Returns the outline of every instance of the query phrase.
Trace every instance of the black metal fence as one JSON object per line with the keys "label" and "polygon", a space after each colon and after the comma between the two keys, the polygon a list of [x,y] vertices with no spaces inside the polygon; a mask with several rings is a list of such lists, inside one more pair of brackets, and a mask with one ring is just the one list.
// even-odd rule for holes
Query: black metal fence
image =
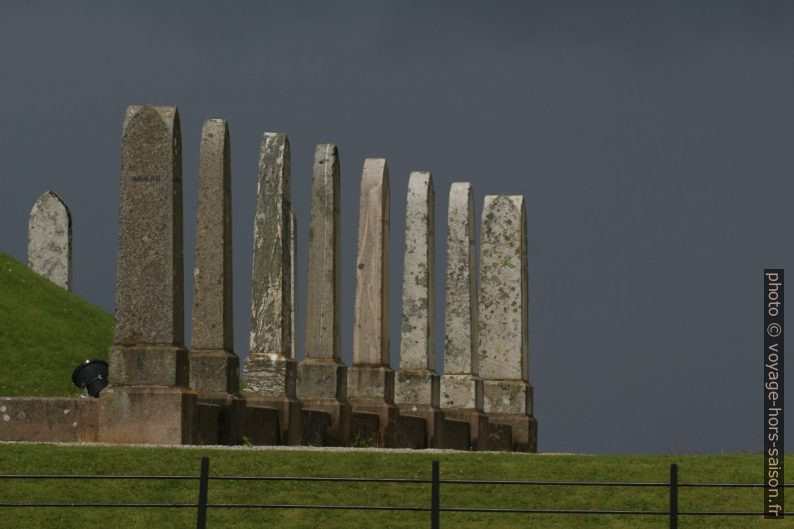
{"label": "black metal fence", "polygon": [[[49,508],[150,508],[197,509],[197,529],[206,529],[208,509],[313,509],[429,512],[431,529],[439,529],[441,512],[456,513],[502,513],[568,515],[596,515],[628,516],[651,515],[668,517],[670,529],[677,529],[679,516],[762,516],[764,512],[746,511],[680,511],[678,507],[678,492],[681,487],[726,488],[763,488],[764,484],[738,483],[679,483],[677,463],[671,464],[669,482],[596,482],[564,481],[440,479],[439,461],[433,461],[431,479],[332,477],[221,476],[209,476],[209,457],[202,457],[199,476],[133,475],[28,474],[24,475],[0,474],[1,480],[199,480],[198,503],[118,503],[82,502],[0,502],[0,508],[40,507]],[[669,508],[665,510],[552,509],[453,507],[441,507],[441,484],[448,485],[481,485],[583,487],[661,487],[669,489]],[[427,484],[431,490],[431,505],[416,506],[242,503],[208,503],[209,480],[218,481],[277,481]],[[786,512],[785,515],[794,515],[794,512]],[[792,482],[783,487],[793,487]]]}

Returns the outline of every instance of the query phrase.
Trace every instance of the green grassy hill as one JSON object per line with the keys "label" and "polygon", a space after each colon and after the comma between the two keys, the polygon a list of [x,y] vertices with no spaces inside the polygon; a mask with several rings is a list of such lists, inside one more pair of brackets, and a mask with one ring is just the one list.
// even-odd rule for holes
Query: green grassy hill
{"label": "green grassy hill", "polygon": [[72,370],[80,362],[88,358],[106,358],[108,347],[112,344],[113,319],[111,315],[44,279],[4,253],[0,252],[0,357],[4,365],[0,372],[0,396],[62,396],[79,395],[80,391],[70,383]]}
{"label": "green grassy hill", "polygon": [[[607,456],[486,453],[390,453],[370,451],[341,452],[191,448],[71,446],[0,444],[0,467],[3,473],[198,475],[201,455],[210,457],[210,475],[430,478],[432,459],[439,459],[441,479],[511,479],[553,481],[668,482],[670,462],[678,462],[681,483],[726,482],[759,483],[764,465],[761,454],[698,456]],[[441,507],[529,508],[544,509],[666,510],[669,502],[666,487],[597,487],[441,484]],[[420,506],[430,506],[429,484],[267,481],[209,481],[209,504],[245,503]],[[196,503],[198,492],[197,481],[75,480],[0,480],[0,502]],[[229,529],[270,528],[311,529],[424,528],[430,525],[428,512],[340,511],[293,509],[209,508],[207,527]],[[65,529],[92,527],[156,528],[161,529],[196,527],[195,508],[0,508],[0,529],[34,528]],[[549,529],[667,529],[667,516],[629,515],[466,513],[441,512],[441,527],[461,529],[507,529],[527,527]],[[728,489],[682,487],[679,492],[679,508],[683,511],[761,511],[763,499],[761,489],[738,488]],[[789,521],[768,522],[760,516],[680,516],[680,529],[746,529],[766,527],[793,527]],[[787,489],[788,507],[793,499]]]}

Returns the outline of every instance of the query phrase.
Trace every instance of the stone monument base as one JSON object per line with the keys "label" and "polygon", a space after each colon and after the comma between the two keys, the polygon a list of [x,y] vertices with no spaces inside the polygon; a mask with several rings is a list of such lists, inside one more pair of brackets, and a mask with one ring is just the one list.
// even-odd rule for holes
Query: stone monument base
{"label": "stone monument base", "polygon": [[237,394],[239,390],[239,358],[234,352],[223,350],[191,350],[189,354],[189,385],[203,396],[204,393],[221,394],[219,393]]}
{"label": "stone monument base", "polygon": [[533,416],[533,387],[523,380],[515,380],[511,379],[501,380],[491,380],[485,379],[483,385],[483,395],[484,397],[483,410],[490,415],[492,413],[528,415]]}
{"label": "stone monument base", "polygon": [[513,445],[512,430],[511,426],[507,424],[491,422],[488,428],[488,450],[493,451],[513,451]]}
{"label": "stone monument base", "polygon": [[283,396],[271,396],[255,394],[244,394],[247,407],[267,407],[276,409],[278,412],[278,418],[280,432],[279,439],[281,445],[300,445],[302,437],[302,407],[301,402],[296,399]]}
{"label": "stone monument base", "polygon": [[197,424],[197,394],[192,390],[182,387],[150,385],[146,386],[110,386],[101,392],[99,400],[98,437],[99,442],[142,444],[194,444]]}
{"label": "stone monument base", "polygon": [[466,421],[456,420],[445,416],[444,426],[445,430],[445,435],[446,449],[466,451],[471,450],[472,444],[470,438],[470,423]]}
{"label": "stone monument base", "polygon": [[330,415],[330,427],[332,431],[329,436],[325,437],[326,446],[347,446],[350,436],[352,409],[350,402],[330,399],[301,399],[303,410],[320,411]]}
{"label": "stone monument base", "polygon": [[445,414],[437,407],[427,405],[405,404],[398,404],[400,416],[419,417],[425,421],[427,447],[432,448],[446,448],[444,422]]}
{"label": "stone monument base", "polygon": [[263,406],[247,405],[245,407],[244,420],[241,425],[241,440],[240,444],[263,445],[279,445],[281,440],[281,430],[279,426],[279,412],[275,408]]}
{"label": "stone monument base", "polygon": [[302,401],[313,399],[332,399],[347,400],[347,366],[331,358],[317,358],[307,357],[298,365],[297,376],[297,396]]}
{"label": "stone monument base", "polygon": [[395,373],[395,403],[402,407],[404,405],[417,403],[431,406],[438,408],[439,404],[438,400],[439,390],[439,377],[435,372],[428,369],[401,369]]}
{"label": "stone monument base", "polygon": [[[399,409],[394,403],[394,382],[395,374],[393,370],[387,366],[369,365],[361,365],[348,368],[348,394],[353,414],[373,414],[378,416],[379,425],[377,438],[372,440],[376,446],[387,447],[395,447],[395,436],[399,414]],[[362,432],[351,431],[351,435],[358,434]]]}
{"label": "stone monument base", "polygon": [[150,385],[189,387],[189,353],[184,347],[163,345],[112,345],[109,349],[109,375],[111,384],[119,386]]}
{"label": "stone monument base", "polygon": [[482,398],[483,392],[483,380],[476,376],[469,374],[445,374],[440,377],[440,405],[443,410],[452,409],[475,409],[480,410],[483,406]]}
{"label": "stone monument base", "polygon": [[[378,430],[377,435],[372,441],[374,446],[391,448],[396,446],[396,437],[397,423],[399,416],[399,409],[397,406],[378,399],[351,399],[350,403],[353,415],[362,414],[372,415],[378,417]],[[355,424],[358,422],[353,419],[351,429],[351,436],[360,435],[358,436],[366,437],[371,433],[368,431],[361,432],[356,430]]]}
{"label": "stone monument base", "polygon": [[[452,408],[443,410],[446,418],[469,423],[469,433],[470,445],[466,449],[481,451],[489,450],[489,443],[488,416],[482,412],[475,409],[466,409]],[[446,445],[458,447],[462,444],[449,439]]]}
{"label": "stone monument base", "polygon": [[302,418],[302,435],[301,444],[305,446],[328,446],[332,444],[338,444],[333,437],[330,414],[326,412],[317,410],[309,410],[304,407],[301,412]]}
{"label": "stone monument base", "polygon": [[197,405],[195,434],[193,444],[200,445],[219,445],[219,429],[220,419],[222,412],[222,407],[217,404],[213,404],[208,402],[198,401]]}
{"label": "stone monument base", "polygon": [[218,428],[218,443],[225,445],[237,445],[242,444],[243,429],[246,423],[246,401],[238,395],[223,392],[219,393],[199,393],[198,398],[199,404],[210,404],[220,406],[220,411],[217,428]]}
{"label": "stone monument base", "polygon": [[96,442],[98,431],[98,399],[75,397],[0,397],[0,441],[68,442]]}
{"label": "stone monument base", "polygon": [[418,416],[411,416],[399,415],[397,422],[397,430],[395,436],[395,447],[399,448],[420,449],[424,449],[429,448],[428,442],[426,420]]}
{"label": "stone monument base", "polygon": [[537,452],[537,422],[534,417],[526,415],[517,414],[488,413],[488,420],[492,430],[497,431],[499,425],[505,425],[510,427],[512,440],[512,450],[519,452]]}
{"label": "stone monument base", "polygon": [[348,396],[350,401],[361,399],[375,399],[390,403],[394,403],[394,395],[395,373],[391,368],[384,366],[374,366],[365,365],[361,366],[354,366],[348,369]]}

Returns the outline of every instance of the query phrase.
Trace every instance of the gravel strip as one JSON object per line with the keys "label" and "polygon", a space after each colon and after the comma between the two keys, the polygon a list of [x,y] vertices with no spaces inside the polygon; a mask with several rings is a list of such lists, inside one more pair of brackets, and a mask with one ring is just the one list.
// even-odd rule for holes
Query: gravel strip
{"label": "gravel strip", "polygon": [[548,452],[538,453],[504,452],[479,451],[479,452],[429,448],[420,450],[399,448],[325,447],[303,446],[271,446],[185,445],[141,444],[89,443],[8,441],[0,441],[0,445],[40,445],[94,447],[119,447],[146,448],[168,448],[188,450],[208,450],[255,451],[294,451],[317,452],[351,452],[374,453],[407,453],[420,454],[429,453],[452,454],[511,454],[518,457],[535,456],[574,455],[592,455],[586,454]]}

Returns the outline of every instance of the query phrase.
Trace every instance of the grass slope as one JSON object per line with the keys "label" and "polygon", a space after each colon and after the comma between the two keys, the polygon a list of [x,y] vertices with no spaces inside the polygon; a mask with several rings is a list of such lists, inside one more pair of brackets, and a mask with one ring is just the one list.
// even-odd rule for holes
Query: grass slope
{"label": "grass slope", "polygon": [[4,364],[0,372],[0,396],[62,396],[77,395],[81,392],[71,384],[71,371],[78,363],[88,358],[105,358],[112,342],[113,320],[111,315],[44,279],[4,253],[0,252],[0,357]]}
{"label": "grass slope", "polygon": [[[210,456],[210,475],[401,477],[429,479],[432,459],[440,459],[442,479],[496,479],[667,482],[670,462],[678,462],[680,482],[759,482],[762,472],[762,455],[668,456],[606,456],[487,453],[412,453],[237,450],[77,446],[2,444],[0,448],[0,473],[64,473],[198,475],[201,455]],[[667,488],[541,487],[537,486],[441,484],[441,507],[470,507],[665,510],[668,504]],[[430,493],[428,484],[387,484],[209,481],[209,503],[250,503],[429,506]],[[0,501],[75,502],[197,502],[197,481],[66,481],[0,480]],[[430,526],[428,512],[400,512],[209,508],[207,528],[413,528]],[[159,528],[195,527],[196,509],[48,508],[0,508],[0,528],[43,527],[54,529],[94,527]],[[441,527],[468,528],[542,527],[552,529],[585,528],[667,528],[666,516],[648,516],[452,513],[441,513]],[[679,489],[680,510],[761,510],[762,489]],[[791,522],[767,522],[761,517],[680,516],[678,525],[681,529],[792,527]]]}

